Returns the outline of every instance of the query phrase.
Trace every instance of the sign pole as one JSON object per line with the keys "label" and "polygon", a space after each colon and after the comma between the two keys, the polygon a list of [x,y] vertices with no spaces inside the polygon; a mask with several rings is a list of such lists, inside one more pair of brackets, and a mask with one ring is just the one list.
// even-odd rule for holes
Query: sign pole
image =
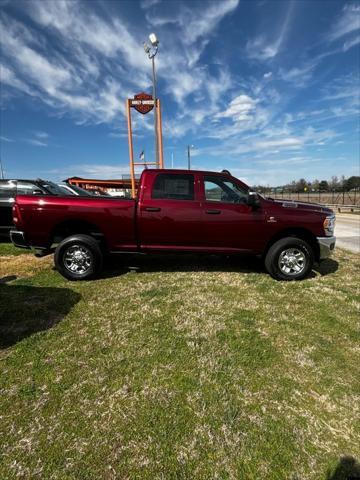
{"label": "sign pole", "polygon": [[159,168],[163,169],[164,167],[163,152],[162,129],[162,123],[161,108],[161,104],[160,99],[156,99],[156,109],[158,110],[157,115],[157,119],[158,123],[157,127],[158,147],[158,153],[159,165],[158,163]]}
{"label": "sign pole", "polygon": [[127,119],[128,129],[128,140],[129,150],[130,166],[131,180],[132,198],[135,198],[136,194],[135,193],[135,176],[134,163],[133,148],[132,133],[131,116],[130,105],[130,101],[129,98],[126,102]]}

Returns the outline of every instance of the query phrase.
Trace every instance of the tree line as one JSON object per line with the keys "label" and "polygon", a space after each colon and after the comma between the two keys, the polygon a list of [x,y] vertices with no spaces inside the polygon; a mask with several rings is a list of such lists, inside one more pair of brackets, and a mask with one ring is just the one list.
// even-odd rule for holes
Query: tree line
{"label": "tree line", "polygon": [[293,193],[310,192],[338,192],[360,190],[360,176],[352,176],[348,178],[342,175],[339,179],[337,176],[332,176],[330,180],[320,180],[316,179],[312,181],[308,181],[303,178],[296,181],[295,180],[282,186],[273,187],[261,185],[253,186],[254,190],[260,192],[268,192],[269,190],[276,191],[284,191]]}

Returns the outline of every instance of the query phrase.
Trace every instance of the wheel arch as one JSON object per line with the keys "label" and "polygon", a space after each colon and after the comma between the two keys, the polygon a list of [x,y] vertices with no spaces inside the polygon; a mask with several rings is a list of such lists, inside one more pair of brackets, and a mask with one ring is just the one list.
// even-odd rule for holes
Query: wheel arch
{"label": "wheel arch", "polygon": [[274,243],[283,238],[288,237],[294,237],[299,238],[307,242],[311,247],[314,253],[314,257],[316,261],[319,261],[320,255],[320,250],[318,242],[316,236],[309,230],[305,228],[296,227],[292,228],[288,228],[280,231],[275,234],[268,242],[264,251],[263,255],[264,259],[268,251]]}
{"label": "wheel arch", "polygon": [[83,234],[88,235],[97,240],[101,247],[106,249],[106,239],[104,234],[100,228],[96,225],[92,223],[85,220],[79,219],[68,219],[59,223],[53,228],[49,238],[49,242],[50,246],[59,243],[66,238],[72,235]]}

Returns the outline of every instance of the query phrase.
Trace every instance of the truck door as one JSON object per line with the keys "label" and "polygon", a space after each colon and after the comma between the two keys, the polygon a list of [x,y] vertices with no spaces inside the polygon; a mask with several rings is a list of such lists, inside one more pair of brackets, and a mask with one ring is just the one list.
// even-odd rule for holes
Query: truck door
{"label": "truck door", "polygon": [[227,176],[218,175],[204,174],[200,183],[202,200],[201,215],[203,245],[214,251],[248,251],[261,250],[265,242],[264,227],[264,210],[260,207],[255,209],[247,204],[248,194],[247,190]]}
{"label": "truck door", "polygon": [[159,173],[148,175],[145,190],[141,195],[138,209],[137,224],[140,247],[146,249],[162,250],[166,249],[191,250],[200,244],[200,218],[201,214],[198,187],[197,175],[180,173]]}

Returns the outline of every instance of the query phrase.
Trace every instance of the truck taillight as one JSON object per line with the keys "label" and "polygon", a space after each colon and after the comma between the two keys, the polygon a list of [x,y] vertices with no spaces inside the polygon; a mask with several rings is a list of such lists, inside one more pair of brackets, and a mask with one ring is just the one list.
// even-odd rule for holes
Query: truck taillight
{"label": "truck taillight", "polygon": [[18,227],[21,225],[21,217],[20,210],[17,204],[14,204],[12,208],[12,212],[13,220],[15,226]]}

